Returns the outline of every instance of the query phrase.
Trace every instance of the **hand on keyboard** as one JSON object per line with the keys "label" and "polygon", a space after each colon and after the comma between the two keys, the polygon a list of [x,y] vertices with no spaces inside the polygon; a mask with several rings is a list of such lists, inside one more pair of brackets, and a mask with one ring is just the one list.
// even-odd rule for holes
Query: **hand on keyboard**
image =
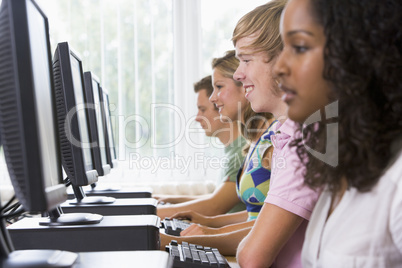
{"label": "hand on keyboard", "polygon": [[180,236],[180,232],[184,230],[189,227],[192,223],[187,222],[182,220],[176,219],[165,218],[161,223],[163,228],[164,228],[166,234],[174,235],[176,236]]}
{"label": "hand on keyboard", "polygon": [[220,229],[204,226],[197,224],[191,224],[188,228],[184,229],[180,234],[180,236],[190,236],[207,235],[211,235],[218,234],[221,232],[217,231]]}
{"label": "hand on keyboard", "polygon": [[213,226],[214,221],[212,217],[204,215],[194,211],[183,211],[185,212],[180,212],[175,214],[171,216],[171,218],[184,219],[186,219],[192,222],[193,223],[197,223],[205,226],[216,227],[218,226]]}
{"label": "hand on keyboard", "polygon": [[230,267],[226,259],[219,253],[218,249],[214,248],[199,246],[201,245],[190,244],[186,242],[182,242],[182,244],[178,244],[176,240],[172,240],[168,246],[166,246],[166,251],[170,254],[174,261],[173,266],[175,268],[191,268],[214,267]]}

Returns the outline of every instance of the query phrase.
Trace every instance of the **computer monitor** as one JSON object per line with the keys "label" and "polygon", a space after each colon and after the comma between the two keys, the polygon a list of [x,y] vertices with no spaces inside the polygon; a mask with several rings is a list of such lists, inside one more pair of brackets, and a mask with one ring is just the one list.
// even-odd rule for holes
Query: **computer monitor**
{"label": "computer monitor", "polygon": [[97,148],[99,149],[101,158],[101,163],[96,166],[96,170],[98,171],[98,174],[107,175],[110,171],[111,167],[108,161],[107,156],[106,141],[105,137],[107,132],[104,124],[100,98],[102,93],[99,82],[99,78],[91,72],[84,72],[85,94],[87,103],[89,116],[90,130],[91,136],[96,136],[96,140],[98,140]]}
{"label": "computer monitor", "polygon": [[[33,0],[3,0],[0,9],[0,109],[1,133],[6,163],[15,194],[25,210],[33,212],[42,212],[57,209],[58,205],[67,199],[66,188],[63,182],[58,141],[58,131],[56,127],[55,108],[55,98],[54,98],[48,23],[47,17]],[[37,267],[41,267],[51,256],[55,256],[55,251],[23,251],[13,252],[13,246],[2,218],[0,225],[0,252],[2,264],[6,266],[20,267],[24,262],[37,261]],[[75,261],[76,255],[72,253],[72,257]]]}
{"label": "computer monitor", "polygon": [[67,199],[66,188],[62,182],[61,168],[59,164],[60,156],[58,145],[58,132],[56,128],[54,101],[52,86],[54,81],[51,75],[50,47],[48,40],[48,28],[47,19],[35,2],[23,0],[19,1],[2,1],[0,34],[2,51],[0,55],[0,120],[2,140],[8,169],[15,193],[25,210],[37,212],[51,210]]}
{"label": "computer monitor", "polygon": [[[0,8],[0,130],[7,166],[16,195],[26,211],[41,212],[57,209],[59,204],[67,199],[66,188],[62,181],[60,151],[58,145],[59,136],[55,118],[56,111],[49,39],[49,31],[47,18],[36,3],[32,0],[2,0]],[[80,253],[80,260],[76,253],[59,250],[15,250],[2,216],[0,222],[0,267],[89,267],[100,267],[104,262],[106,253],[108,260],[115,258],[124,262],[117,261],[117,266],[142,257],[143,253],[133,255],[123,252],[95,253]],[[148,257],[156,259],[161,254],[144,254]],[[54,240],[62,240],[68,233],[61,236],[54,237]],[[109,260],[108,267],[113,266]]]}
{"label": "computer monitor", "polygon": [[84,81],[82,67],[82,63],[77,53],[72,50],[67,42],[58,43],[53,60],[53,71],[54,75],[57,109],[57,118],[60,135],[60,143],[63,166],[69,181],[72,185],[76,199],[73,203],[90,203],[105,204],[114,202],[115,198],[99,196],[87,197],[81,187],[95,183],[98,179],[98,173],[95,167],[101,165],[101,158],[96,135],[90,136],[89,128],[90,130],[88,111],[94,111],[86,105]]}
{"label": "computer monitor", "polygon": [[116,152],[114,136],[113,131],[111,119],[110,107],[109,96],[107,91],[105,88],[101,88],[102,93],[103,92],[101,101],[103,104],[102,108],[103,108],[104,121],[106,126],[107,131],[106,144],[108,149],[109,149],[107,154],[108,158],[108,162],[112,168],[116,168],[117,166],[117,156]]}

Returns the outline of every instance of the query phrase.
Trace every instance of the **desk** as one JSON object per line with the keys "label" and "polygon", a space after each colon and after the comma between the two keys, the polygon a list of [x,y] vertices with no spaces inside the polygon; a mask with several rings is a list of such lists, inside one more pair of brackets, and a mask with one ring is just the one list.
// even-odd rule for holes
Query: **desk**
{"label": "desk", "polygon": [[104,216],[135,215],[156,215],[157,200],[153,198],[122,198],[114,200],[115,202],[108,204],[97,204],[99,203],[91,204],[82,203],[74,204],[69,203],[77,200],[68,200],[61,204],[60,206],[64,213],[79,213],[85,212],[99,214]]}
{"label": "desk", "polygon": [[160,219],[154,215],[121,215],[119,216],[104,216],[102,221],[96,224],[80,225],[50,226],[43,226],[38,223],[48,218],[35,217],[22,219],[8,226],[7,228],[13,242],[15,249],[19,250],[26,249],[56,249],[77,252],[110,251],[154,250],[160,249],[159,233]]}
{"label": "desk", "polygon": [[225,257],[227,260],[231,268],[240,268],[240,267],[237,262],[236,259],[236,257],[234,256],[225,256]]}

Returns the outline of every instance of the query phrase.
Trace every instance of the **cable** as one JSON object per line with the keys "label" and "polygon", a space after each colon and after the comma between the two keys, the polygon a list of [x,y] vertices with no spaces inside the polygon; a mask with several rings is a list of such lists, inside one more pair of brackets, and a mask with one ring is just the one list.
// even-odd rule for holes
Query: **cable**
{"label": "cable", "polygon": [[4,219],[13,218],[17,216],[19,216],[26,211],[22,208],[21,208],[19,209],[14,212],[6,214],[2,214],[0,215],[0,219]]}
{"label": "cable", "polygon": [[25,211],[20,203],[17,199],[15,195],[5,204],[5,205],[0,208],[0,219],[5,219],[7,223],[12,223],[12,221],[15,217],[19,216],[25,212]]}
{"label": "cable", "polygon": [[4,214],[8,212],[12,212],[14,211],[22,205],[18,202],[15,203],[7,207],[4,207],[2,211],[1,210],[1,214]]}
{"label": "cable", "polygon": [[10,206],[12,202],[16,199],[16,197],[14,194],[13,196],[4,206],[0,208],[0,213],[2,213],[4,209],[5,209],[9,206]]}
{"label": "cable", "polygon": [[63,180],[63,181],[66,187],[70,186],[72,184],[70,179],[67,177]]}

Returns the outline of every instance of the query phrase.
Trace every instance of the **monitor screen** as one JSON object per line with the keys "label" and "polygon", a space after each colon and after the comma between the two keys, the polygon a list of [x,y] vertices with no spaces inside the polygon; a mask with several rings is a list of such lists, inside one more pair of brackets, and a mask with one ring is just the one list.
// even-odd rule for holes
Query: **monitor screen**
{"label": "monitor screen", "polygon": [[27,0],[4,0],[1,7],[0,16],[1,25],[0,30],[0,41],[2,53],[0,53],[0,71],[1,75],[0,84],[0,125],[5,158],[10,176],[16,195],[26,211],[44,212],[53,209],[67,199],[66,189],[63,183],[62,177],[58,135],[55,118],[55,97],[53,93],[53,84],[48,24],[47,17],[33,1]]}
{"label": "monitor screen", "polygon": [[62,154],[62,161],[64,169],[70,181],[74,187],[89,185],[95,183],[98,179],[98,173],[95,167],[95,161],[100,161],[100,155],[93,153],[96,146],[97,140],[92,140],[89,131],[90,123],[86,107],[84,81],[81,60],[77,53],[73,52],[67,42],[58,43],[53,60],[53,65],[56,97],[57,101],[57,118],[60,135],[60,146]]}
{"label": "monitor screen", "polygon": [[112,164],[111,164],[113,168],[115,168],[117,164],[117,157],[115,147],[114,137],[113,132],[111,120],[111,115],[109,107],[110,107],[109,98],[109,97],[106,91],[104,89],[103,94],[103,104],[105,117],[105,121],[107,130],[108,142],[108,147],[110,148],[110,152]]}
{"label": "monitor screen", "polygon": [[[0,131],[2,138],[5,158],[11,181],[15,190],[15,194],[25,211],[36,212],[47,212],[55,216],[47,221],[53,223],[60,214],[59,205],[67,200],[67,194],[62,175],[60,125],[58,120],[56,87],[54,82],[50,49],[48,19],[33,0],[3,0],[0,12],[0,45],[1,49],[0,58]],[[100,222],[102,216],[94,214],[94,216],[81,213],[82,222],[89,223]],[[0,221],[0,239],[8,236],[4,230],[4,221]],[[0,244],[0,255],[5,252],[5,244]],[[67,219],[75,218],[73,224],[77,224],[76,216]],[[71,222],[64,217],[63,222]],[[8,242],[8,247],[12,250],[12,245]]]}
{"label": "monitor screen", "polygon": [[74,94],[76,107],[76,111],[78,119],[78,124],[81,141],[81,145],[83,157],[85,165],[85,170],[88,171],[94,169],[91,153],[90,142],[88,128],[88,124],[86,111],[84,97],[84,92],[82,76],[82,72],[80,66],[79,60],[74,56],[70,54],[71,67],[73,83]]}
{"label": "monitor screen", "polygon": [[29,34],[32,63],[33,79],[35,91],[35,100],[37,105],[37,109],[35,109],[39,131],[40,152],[43,158],[42,165],[46,187],[52,186],[59,183],[60,163],[56,160],[60,160],[54,155],[57,155],[57,148],[55,132],[55,118],[52,110],[54,105],[52,93],[51,78],[49,73],[50,67],[48,52],[45,21],[32,2],[28,0],[27,7]]}
{"label": "monitor screen", "polygon": [[101,149],[101,155],[102,165],[107,165],[106,148],[105,135],[105,131],[106,129],[103,124],[101,109],[100,104],[101,106],[100,99],[100,94],[102,93],[100,88],[99,85],[96,80],[92,79],[92,86],[94,90],[94,103],[96,111],[96,119],[98,128],[99,138],[99,146]]}
{"label": "monitor screen", "polygon": [[99,90],[99,83],[96,77],[90,72],[84,72],[85,96],[87,105],[87,109],[89,120],[89,127],[91,141],[97,141],[91,148],[94,156],[95,167],[101,177],[109,173],[111,168],[107,161],[106,149],[105,140],[106,131],[104,127],[104,122],[102,121],[102,117],[100,105]]}

